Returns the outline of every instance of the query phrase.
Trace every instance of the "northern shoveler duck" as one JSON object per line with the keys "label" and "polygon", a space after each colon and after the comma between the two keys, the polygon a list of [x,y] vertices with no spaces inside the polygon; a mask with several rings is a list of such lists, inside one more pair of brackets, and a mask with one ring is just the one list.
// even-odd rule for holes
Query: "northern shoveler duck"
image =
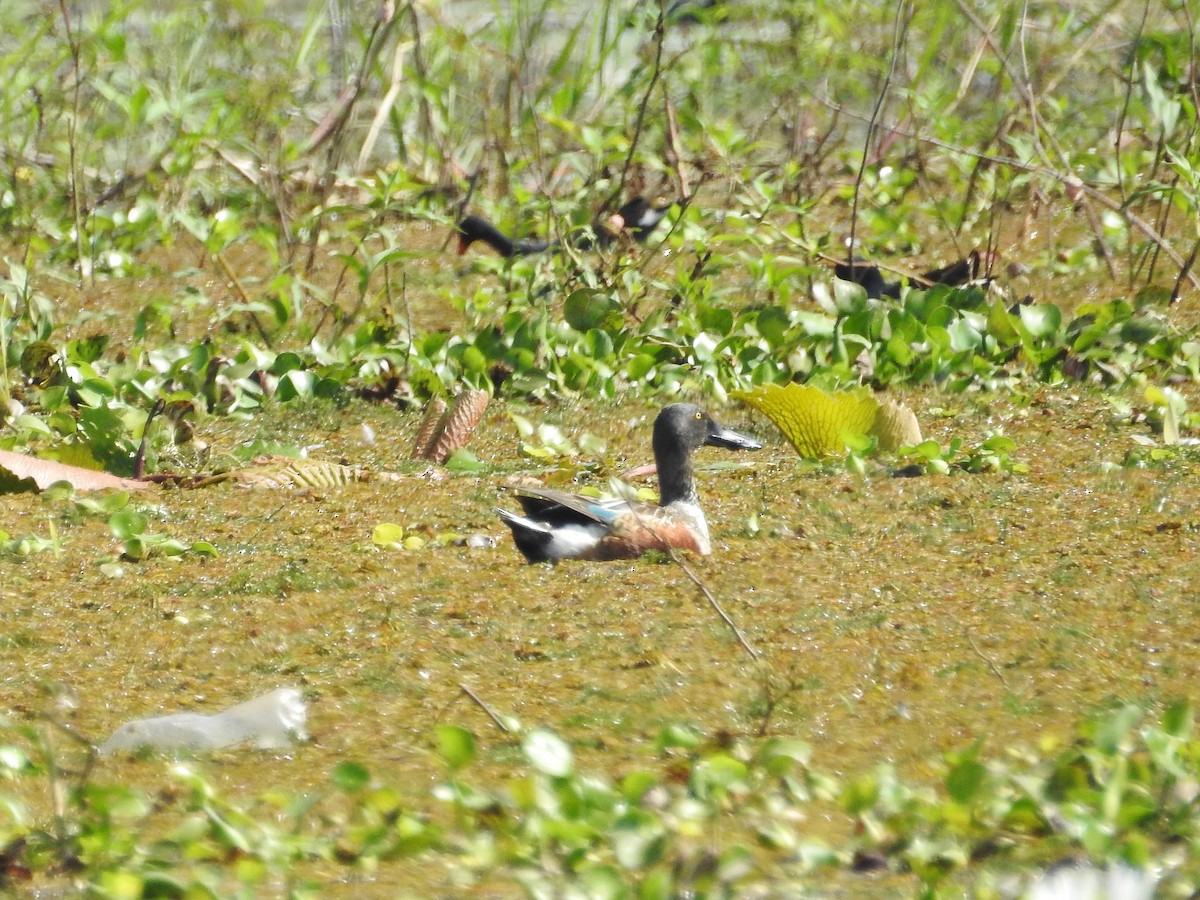
{"label": "northern shoveler duck", "polygon": [[[911,280],[921,289],[940,284],[952,286],[963,286],[979,280],[991,281],[987,271],[994,259],[992,254],[983,255],[974,249],[968,256],[946,266],[928,271]],[[899,298],[901,282],[886,282],[877,266],[856,259],[853,263],[836,263],[835,274],[839,279],[856,283],[865,289],[869,298],[876,299],[883,297]]]}
{"label": "northern shoveler duck", "polygon": [[497,508],[497,512],[513,533],[515,543],[530,563],[571,559],[607,560],[636,558],[648,550],[686,549],[705,556],[712,552],[706,519],[700,506],[693,472],[692,453],[704,445],[736,450],[758,450],[761,443],[722,426],[698,406],[679,402],[664,408],[656,418],[653,431],[653,447],[660,487],[660,505],[617,499],[604,500],[542,488],[521,487],[515,490],[525,515]]}
{"label": "northern shoveler duck", "polygon": [[[593,225],[594,238],[580,238],[572,242],[572,246],[581,251],[608,247],[623,233],[628,233],[637,243],[644,243],[674,204],[656,206],[639,196],[628,202],[606,220]],[[507,258],[538,253],[558,248],[560,242],[541,239],[513,239],[503,233],[490,222],[478,216],[470,215],[461,220],[457,227],[459,239],[458,248],[459,255],[465,254],[470,246],[477,241],[482,241]]]}

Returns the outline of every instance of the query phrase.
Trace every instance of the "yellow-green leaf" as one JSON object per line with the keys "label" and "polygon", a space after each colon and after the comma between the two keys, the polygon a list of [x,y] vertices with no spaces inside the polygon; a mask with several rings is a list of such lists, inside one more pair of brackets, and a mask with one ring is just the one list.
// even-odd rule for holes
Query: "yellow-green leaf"
{"label": "yellow-green leaf", "polygon": [[372,542],[378,546],[390,549],[400,549],[404,537],[403,529],[400,525],[385,522],[376,526],[372,534]]}
{"label": "yellow-green leaf", "polygon": [[815,387],[793,383],[786,386],[766,385],[750,391],[734,392],[733,396],[751,405],[769,418],[803,457],[816,458],[843,452],[845,445],[842,434],[870,434],[880,405],[865,389],[827,393]]}

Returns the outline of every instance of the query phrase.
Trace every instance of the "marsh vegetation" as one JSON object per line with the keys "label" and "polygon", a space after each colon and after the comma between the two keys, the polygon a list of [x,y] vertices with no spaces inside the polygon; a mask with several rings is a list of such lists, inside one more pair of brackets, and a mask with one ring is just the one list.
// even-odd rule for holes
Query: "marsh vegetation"
{"label": "marsh vegetation", "polygon": [[[510,4],[308,4],[283,15],[261,2],[185,6],[9,3],[0,8],[0,225],[0,448],[152,480],[153,489],[95,494],[0,479],[0,890],[20,895],[173,896],[1019,896],[1045,867],[1067,860],[1142,870],[1170,897],[1200,888],[1195,806],[1200,746],[1193,729],[1200,565],[1197,254],[1200,198],[1194,3],[730,2],[702,6],[520,0]],[[654,413],[676,399],[699,403],[767,446],[752,456],[696,455],[713,555],[527,566],[493,510],[514,478],[594,491],[649,459]],[[127,720],[185,709],[211,713],[285,684],[302,689],[312,738],[287,750],[97,756],[94,748]],[[856,434],[835,455],[806,460],[737,392],[797,381],[832,391],[865,388],[914,411],[924,440],[893,453]],[[440,465],[409,457],[427,403],[468,389],[492,398],[468,442]],[[477,244],[458,257],[456,224],[469,213],[557,251],[505,257]],[[636,195],[672,208],[648,235],[593,238]],[[319,474],[289,487],[244,474],[262,460],[316,460]],[[884,291],[834,277],[849,255],[881,268]],[[964,284],[921,278],[974,253],[978,268]]]}

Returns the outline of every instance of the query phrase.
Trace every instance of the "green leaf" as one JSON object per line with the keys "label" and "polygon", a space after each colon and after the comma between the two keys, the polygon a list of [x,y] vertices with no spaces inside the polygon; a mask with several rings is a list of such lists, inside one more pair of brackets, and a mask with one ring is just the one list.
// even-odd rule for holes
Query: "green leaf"
{"label": "green leaf", "polygon": [[757,751],[765,770],[778,777],[787,774],[797,765],[807,765],[812,755],[811,746],[805,741],[794,739],[771,738]]}
{"label": "green leaf", "polygon": [[344,762],[337,765],[331,774],[331,780],[338,789],[347,793],[357,793],[366,788],[370,781],[370,775],[368,770],[364,765],[354,762]]}
{"label": "green leaf", "polygon": [[465,448],[459,448],[451,453],[444,464],[445,469],[456,474],[478,473],[489,471],[489,466],[478,459],[474,453]]}
{"label": "green leaf", "polygon": [[773,348],[777,348],[784,343],[790,324],[787,311],[780,307],[772,306],[760,310],[756,318],[756,327],[760,334],[770,343]]}
{"label": "green leaf", "polygon": [[701,761],[694,771],[701,774],[705,782],[723,787],[728,787],[741,781],[746,777],[748,770],[746,764],[730,756],[723,754],[717,754]]}
{"label": "green leaf", "polygon": [[1047,339],[1055,336],[1061,324],[1061,312],[1058,307],[1051,304],[1023,305],[1019,310],[1021,322],[1034,339]]}
{"label": "green leaf", "polygon": [[638,803],[647,792],[658,784],[658,779],[650,772],[639,770],[627,774],[621,782],[621,793],[629,803]]}
{"label": "green leaf", "polygon": [[1161,721],[1161,727],[1166,733],[1178,738],[1190,739],[1192,733],[1194,721],[1194,713],[1191,704],[1185,701],[1178,701],[1170,706],[1163,714]]}
{"label": "green leaf", "polygon": [[591,289],[574,291],[566,300],[564,306],[564,318],[573,329],[580,332],[586,332],[594,328],[611,326],[614,320],[618,329],[622,320],[620,304],[607,293],[599,290]]}
{"label": "green leaf", "polygon": [[611,830],[611,837],[614,855],[621,866],[626,869],[633,870],[644,868],[661,859],[665,839],[663,827],[660,820],[644,813],[632,812],[620,817]]}
{"label": "green leaf", "polygon": [[110,869],[101,873],[99,879],[99,885],[102,895],[113,900],[140,900],[144,895],[144,880],[134,872],[123,870],[118,871]]}
{"label": "green leaf", "polygon": [[459,726],[443,725],[436,728],[436,732],[440,751],[449,768],[453,771],[458,771],[473,761],[476,754],[476,745],[473,733]]}
{"label": "green leaf", "polygon": [[573,764],[572,752],[568,744],[555,734],[544,729],[535,729],[528,734],[523,742],[523,751],[534,767],[544,774],[554,777],[565,777],[571,773]]}
{"label": "green leaf", "polygon": [[948,793],[956,801],[965,805],[969,803],[974,799],[986,776],[986,768],[974,759],[966,759],[954,766],[947,775],[946,784]]}
{"label": "green leaf", "polygon": [[385,522],[376,526],[372,533],[372,541],[375,545],[389,549],[401,549],[404,533],[402,526],[392,523]]}
{"label": "green leaf", "polygon": [[656,750],[660,753],[668,749],[676,748],[690,750],[697,748],[701,741],[701,735],[694,729],[688,726],[672,723],[661,729],[656,742]]}
{"label": "green leaf", "polygon": [[113,514],[109,519],[109,527],[115,537],[119,540],[127,540],[144,533],[148,525],[146,517],[135,511],[127,509],[123,509]]}

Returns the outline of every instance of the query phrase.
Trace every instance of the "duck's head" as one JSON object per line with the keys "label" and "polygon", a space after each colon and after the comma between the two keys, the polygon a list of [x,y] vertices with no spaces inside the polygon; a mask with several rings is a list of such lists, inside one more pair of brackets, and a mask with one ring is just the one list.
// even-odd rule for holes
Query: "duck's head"
{"label": "duck's head", "polygon": [[699,406],[688,403],[676,403],[665,407],[656,418],[653,435],[653,443],[656,460],[661,464],[688,457],[693,451],[703,446],[713,446],[733,450],[761,450],[762,444],[749,437],[722,426]]}

